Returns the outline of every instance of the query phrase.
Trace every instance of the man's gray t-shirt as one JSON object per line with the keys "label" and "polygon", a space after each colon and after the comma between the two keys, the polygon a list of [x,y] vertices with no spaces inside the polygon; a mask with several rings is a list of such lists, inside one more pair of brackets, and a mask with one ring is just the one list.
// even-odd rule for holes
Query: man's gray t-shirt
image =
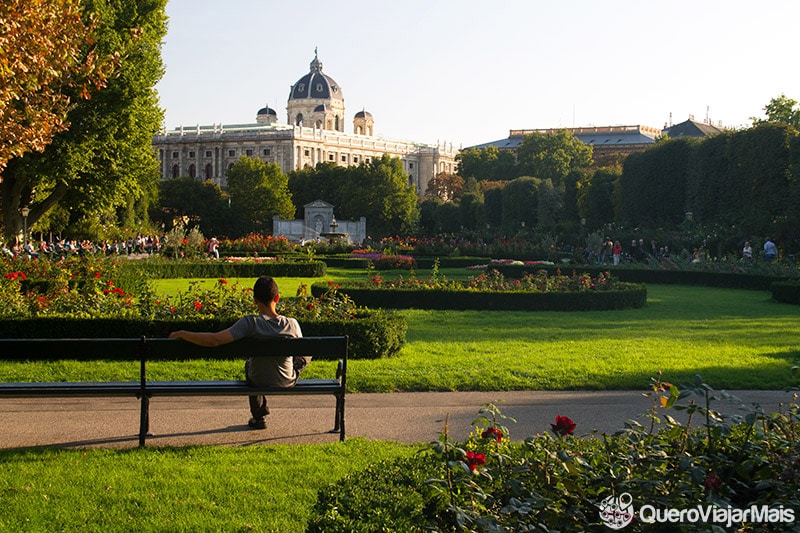
{"label": "man's gray t-shirt", "polygon": [[[247,382],[256,386],[279,387],[292,387],[298,379],[292,357],[257,357],[248,359],[246,367]],[[247,315],[238,320],[228,329],[235,340],[247,337],[259,338],[272,337],[302,337],[301,329],[296,319],[279,315],[274,318],[269,318],[263,315]]]}

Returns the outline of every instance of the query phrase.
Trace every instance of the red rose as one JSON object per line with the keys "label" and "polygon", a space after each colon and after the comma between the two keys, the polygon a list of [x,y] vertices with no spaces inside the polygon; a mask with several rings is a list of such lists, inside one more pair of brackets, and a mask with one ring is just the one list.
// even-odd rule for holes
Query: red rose
{"label": "red rose", "polygon": [[481,437],[483,438],[496,440],[496,442],[501,442],[502,438],[503,438],[503,434],[501,430],[495,427],[489,427],[482,433]]}
{"label": "red rose", "polygon": [[466,462],[468,466],[471,471],[475,471],[478,466],[486,465],[485,455],[482,453],[470,451],[466,453]]}
{"label": "red rose", "polygon": [[569,418],[565,416],[557,415],[555,424],[551,424],[552,431],[559,436],[573,435],[574,429],[576,428],[576,424]]}

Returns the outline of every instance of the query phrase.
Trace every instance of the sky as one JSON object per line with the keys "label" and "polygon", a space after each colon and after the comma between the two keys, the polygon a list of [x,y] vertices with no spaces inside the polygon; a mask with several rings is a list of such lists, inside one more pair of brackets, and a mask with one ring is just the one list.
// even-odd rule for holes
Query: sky
{"label": "sky", "polygon": [[781,94],[800,101],[800,71],[796,62],[800,3],[796,0],[676,0],[666,1],[634,0],[504,0],[500,2],[465,0],[353,0],[293,2],[266,0],[168,0],[169,28],[161,50],[166,72],[157,87],[168,130],[180,126],[254,123],[257,111],[266,105],[276,110],[281,123],[286,123],[286,106],[291,85],[307,73],[316,48],[324,71],[341,86],[346,108],[346,132],[352,132],[352,116],[365,109],[375,117],[375,136],[428,143],[451,142],[456,149],[505,138],[512,129],[639,125],[661,128],[690,118],[727,127],[749,127],[752,117],[764,117],[764,106]]}

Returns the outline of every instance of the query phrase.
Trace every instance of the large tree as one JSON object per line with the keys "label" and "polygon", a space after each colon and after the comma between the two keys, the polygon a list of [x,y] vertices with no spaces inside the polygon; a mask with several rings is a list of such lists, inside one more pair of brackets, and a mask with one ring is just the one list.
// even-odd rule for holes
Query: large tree
{"label": "large tree", "polygon": [[251,231],[271,232],[273,216],[277,215],[283,218],[292,219],[295,212],[291,193],[288,187],[288,178],[277,163],[267,163],[257,158],[242,156],[227,173],[227,190],[231,200],[231,208],[242,221],[239,233]]}
{"label": "large tree", "polygon": [[780,96],[772,99],[764,108],[767,119],[752,118],[753,124],[758,125],[764,123],[780,123],[790,125],[800,131],[800,108],[797,101],[786,97],[783,93]]}
{"label": "large tree", "polygon": [[202,182],[190,177],[183,177],[164,180],[159,184],[159,202],[151,208],[151,219],[155,222],[160,223],[166,231],[177,225],[183,225],[188,229],[196,227],[205,235],[229,235],[232,229],[231,218],[232,209],[229,204],[228,197],[217,184],[210,180]]}
{"label": "large tree", "polygon": [[[102,88],[89,88],[93,99],[79,101],[66,116],[71,128],[54,136],[52,143],[41,154],[31,153],[9,160],[0,188],[6,237],[18,234],[21,224],[19,208],[30,206],[29,227],[59,203],[68,209],[71,223],[94,219],[138,203],[145,204],[156,195],[159,170],[152,148],[152,137],[160,128],[163,117],[154,87],[164,72],[159,50],[166,31],[165,0],[85,0],[80,3],[84,19],[97,21],[92,34],[95,55],[106,57],[119,55],[121,62],[119,72]],[[75,87],[66,93],[76,99],[85,87]],[[129,209],[146,217],[146,209]]]}
{"label": "large tree", "polygon": [[466,179],[472,177],[482,181],[511,180],[519,176],[516,166],[515,156],[513,152],[506,150],[500,150],[495,146],[491,145],[484,148],[469,148],[460,152],[456,157],[458,164],[458,174]]}
{"label": "large tree", "polygon": [[94,89],[104,86],[108,77],[118,66],[118,51],[112,51],[110,55],[98,54],[92,33],[96,22],[93,16],[82,20],[79,0],[4,0],[0,5],[0,172],[12,157],[20,156],[29,151],[42,151],[56,133],[67,127],[66,116],[76,97],[89,99]]}
{"label": "large tree", "polygon": [[524,136],[520,145],[517,150],[517,165],[521,175],[533,176],[542,179],[551,179],[555,185],[559,186],[563,185],[566,177],[573,171],[586,168],[592,165],[592,148],[581,141],[567,130],[560,130],[554,133],[547,133],[535,132]]}

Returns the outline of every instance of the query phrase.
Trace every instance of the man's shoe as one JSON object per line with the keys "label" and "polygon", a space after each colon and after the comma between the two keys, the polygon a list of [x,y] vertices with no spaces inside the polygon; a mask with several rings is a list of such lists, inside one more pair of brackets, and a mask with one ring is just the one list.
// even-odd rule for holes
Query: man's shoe
{"label": "man's shoe", "polygon": [[261,430],[266,429],[266,423],[264,419],[262,418],[251,418],[248,422],[248,426],[253,429],[256,429]]}

